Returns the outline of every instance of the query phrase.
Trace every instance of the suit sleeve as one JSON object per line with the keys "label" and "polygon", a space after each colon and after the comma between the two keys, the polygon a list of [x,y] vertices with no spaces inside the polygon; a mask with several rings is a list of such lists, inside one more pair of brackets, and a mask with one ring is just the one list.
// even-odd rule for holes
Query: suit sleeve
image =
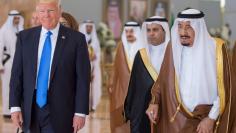
{"label": "suit sleeve", "polygon": [[14,57],[12,69],[11,73],[10,86],[10,94],[9,98],[10,104],[9,102],[10,107],[21,107],[22,96],[23,90],[23,65],[22,48],[22,44],[21,35],[20,33],[17,39],[16,48],[16,49]]}
{"label": "suit sleeve", "polygon": [[91,69],[89,57],[87,45],[84,34],[82,37],[80,37],[77,47],[76,67],[76,73],[77,79],[76,83],[76,87],[75,106],[75,113],[88,114],[89,112],[89,93],[90,87]]}

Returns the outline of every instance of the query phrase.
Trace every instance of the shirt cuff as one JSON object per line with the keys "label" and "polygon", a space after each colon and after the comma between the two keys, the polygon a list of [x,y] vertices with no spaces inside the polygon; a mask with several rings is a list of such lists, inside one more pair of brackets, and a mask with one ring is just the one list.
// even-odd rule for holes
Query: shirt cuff
{"label": "shirt cuff", "polygon": [[12,113],[17,112],[21,112],[21,108],[19,107],[11,107],[10,112]]}
{"label": "shirt cuff", "polygon": [[75,113],[76,116],[82,117],[86,117],[86,115],[84,114],[79,113]]}
{"label": "shirt cuff", "polygon": [[217,101],[216,99],[213,103],[213,105],[208,115],[208,117],[214,120],[218,120],[217,119],[219,115],[220,109],[220,104],[219,97],[217,97]]}

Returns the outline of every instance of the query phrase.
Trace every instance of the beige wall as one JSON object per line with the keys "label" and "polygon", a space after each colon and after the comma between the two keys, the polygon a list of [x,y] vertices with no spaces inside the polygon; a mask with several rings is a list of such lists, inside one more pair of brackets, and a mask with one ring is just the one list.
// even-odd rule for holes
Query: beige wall
{"label": "beige wall", "polygon": [[21,12],[25,19],[25,27],[29,27],[29,21],[31,16],[31,12],[35,9],[35,1],[37,0],[0,0],[0,25],[2,25],[5,21],[7,17],[8,12],[11,10],[15,9],[20,11]]}
{"label": "beige wall", "polygon": [[232,33],[230,40],[234,43],[236,40],[236,24],[235,26],[236,18],[236,7],[235,9],[236,1],[234,0],[226,0],[225,14],[224,23],[229,23]]}

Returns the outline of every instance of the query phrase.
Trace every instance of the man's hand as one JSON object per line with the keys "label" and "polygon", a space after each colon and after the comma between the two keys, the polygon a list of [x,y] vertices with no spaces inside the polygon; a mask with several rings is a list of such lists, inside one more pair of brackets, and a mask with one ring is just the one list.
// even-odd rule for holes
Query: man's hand
{"label": "man's hand", "polygon": [[146,112],[146,114],[147,114],[149,118],[152,123],[156,124],[156,121],[158,113],[158,105],[156,104],[150,104]]}
{"label": "man's hand", "polygon": [[92,56],[91,55],[90,61],[93,61],[97,59],[95,58],[97,58],[95,54]]}
{"label": "man's hand", "polygon": [[108,91],[110,95],[112,92],[112,88],[110,87],[108,87]]}
{"label": "man's hand", "polygon": [[213,133],[214,126],[215,122],[215,120],[211,119],[208,117],[206,118],[204,118],[199,124],[197,128],[197,133]]}
{"label": "man's hand", "polygon": [[22,115],[22,113],[18,111],[19,112],[13,112],[11,115],[11,119],[13,123],[17,128],[21,128],[22,129],[23,120]]}
{"label": "man's hand", "polygon": [[73,119],[73,123],[74,133],[76,133],[81,129],[84,127],[85,123],[85,117],[76,116],[76,114]]}

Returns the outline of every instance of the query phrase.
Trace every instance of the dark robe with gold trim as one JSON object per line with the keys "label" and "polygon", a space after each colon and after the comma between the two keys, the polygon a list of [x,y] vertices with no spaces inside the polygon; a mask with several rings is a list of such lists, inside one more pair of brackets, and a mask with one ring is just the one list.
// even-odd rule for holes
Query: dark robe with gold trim
{"label": "dark robe with gold trim", "polygon": [[111,81],[110,85],[111,89],[110,98],[110,122],[111,132],[114,133],[129,133],[130,131],[130,127],[128,123],[126,123],[123,114],[124,108],[124,104],[125,98],[127,94],[129,81],[130,77],[130,70],[124,47],[123,46],[122,42],[120,42],[117,47],[115,60],[114,63],[113,72],[112,76],[110,80]]}
{"label": "dark robe with gold trim", "polygon": [[157,78],[157,73],[151,64],[149,60],[145,49],[141,49],[136,55],[133,66],[129,85],[128,92],[125,102],[125,116],[127,120],[130,120],[130,124],[131,130],[132,133],[150,133],[151,131],[151,125],[148,117],[145,113],[147,109],[151,99],[151,89],[153,86]]}
{"label": "dark robe with gold trim", "polygon": [[[178,97],[182,97],[178,93],[177,87],[178,85],[176,81],[175,69],[173,59],[172,49],[171,46],[168,46],[166,52],[163,63],[163,66],[159,75],[159,77],[152,90],[152,103],[158,104],[157,133],[196,133],[197,127],[201,120],[207,117],[211,109],[212,105],[198,105],[194,110],[194,111],[189,113],[178,100]],[[225,95],[223,97],[225,101],[224,105],[225,105],[222,113],[219,117],[216,123],[214,130],[218,133],[226,133],[230,131],[230,119],[229,121],[230,116],[231,96],[231,76],[230,69],[231,65],[230,64],[228,55],[225,46],[221,40],[217,39],[217,51],[216,56],[217,54],[216,60],[218,65],[222,66],[222,70],[216,70],[218,71],[222,71],[222,77],[217,71],[217,74],[221,80],[223,86],[221,91],[224,91]],[[221,99],[221,94],[219,94],[219,95]],[[221,63],[218,61],[222,61]],[[219,84],[219,79],[218,82]]]}

